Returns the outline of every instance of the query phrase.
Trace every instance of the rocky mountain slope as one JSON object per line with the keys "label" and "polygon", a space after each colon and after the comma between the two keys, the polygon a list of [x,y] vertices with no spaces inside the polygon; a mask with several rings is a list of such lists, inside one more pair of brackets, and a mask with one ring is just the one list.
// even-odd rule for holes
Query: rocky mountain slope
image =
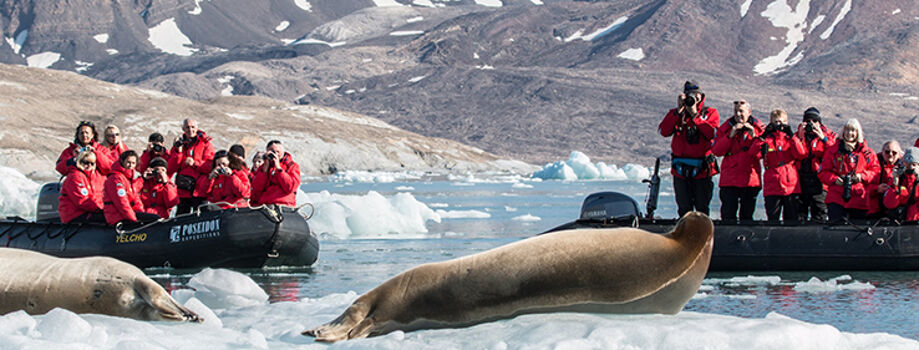
{"label": "rocky mountain slope", "polygon": [[424,170],[447,171],[512,169],[522,173],[532,168],[520,162],[502,160],[492,154],[448,140],[425,137],[393,127],[374,118],[326,107],[300,106],[260,97],[225,97],[201,102],[173,96],[156,91],[118,85],[95,80],[72,73],[0,64],[0,121],[3,125],[0,135],[0,166],[13,167],[33,178],[46,180],[58,178],[53,169],[58,155],[72,139],[75,126],[82,120],[93,120],[100,132],[108,124],[119,125],[128,147],[144,150],[148,134],[161,131],[169,141],[179,135],[181,122],[185,117],[198,120],[200,128],[213,137],[215,148],[225,149],[234,142],[244,145],[249,153],[263,149],[268,140],[277,139],[283,142],[299,164],[304,175],[334,172],[338,170]]}
{"label": "rocky mountain slope", "polygon": [[131,84],[201,100],[227,95],[256,95],[308,105],[325,105],[366,114],[413,132],[460,141],[500,155],[535,162],[553,161],[575,149],[587,152],[594,159],[622,162],[666,153],[670,142],[656,135],[656,125],[673,102],[684,79],[698,79],[708,95],[709,105],[729,115],[730,101],[743,97],[752,102],[756,115],[765,118],[773,108],[785,108],[795,120],[807,106],[818,106],[834,129],[853,116],[863,120],[873,147],[891,136],[909,142],[919,133],[915,120],[918,96],[919,10],[909,1],[860,2],[849,0],[742,0],[737,2],[673,0],[566,1],[532,0],[395,0],[145,1],[86,1],[81,4],[0,0],[0,19],[9,46],[0,46],[0,61],[44,65],[60,54],[48,67],[77,71],[103,80]]}

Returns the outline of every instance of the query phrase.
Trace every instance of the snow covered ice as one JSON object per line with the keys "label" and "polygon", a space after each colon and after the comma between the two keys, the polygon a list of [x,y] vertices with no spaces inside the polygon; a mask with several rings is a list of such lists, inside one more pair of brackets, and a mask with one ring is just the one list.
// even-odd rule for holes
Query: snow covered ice
{"label": "snow covered ice", "polygon": [[639,181],[650,177],[650,170],[646,167],[640,165],[628,163],[620,169],[615,165],[607,165],[605,162],[591,163],[590,158],[582,152],[576,151],[572,151],[568,159],[547,164],[541,169],[535,172],[531,177],[544,179],[573,180],[620,180]]}

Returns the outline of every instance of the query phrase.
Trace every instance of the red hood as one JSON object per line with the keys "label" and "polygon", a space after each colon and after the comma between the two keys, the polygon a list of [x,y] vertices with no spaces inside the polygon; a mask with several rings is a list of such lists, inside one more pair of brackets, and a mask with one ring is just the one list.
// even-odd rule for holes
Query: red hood
{"label": "red hood", "polygon": [[134,179],[135,169],[126,169],[119,163],[121,162],[117,162],[113,163],[112,168],[109,174],[110,175],[118,173],[123,174],[128,180],[132,180]]}

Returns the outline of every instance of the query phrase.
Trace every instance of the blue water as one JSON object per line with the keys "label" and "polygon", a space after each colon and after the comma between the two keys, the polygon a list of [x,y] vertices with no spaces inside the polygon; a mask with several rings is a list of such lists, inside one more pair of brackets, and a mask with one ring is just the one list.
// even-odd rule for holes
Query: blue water
{"label": "blue water", "polygon": [[[318,182],[303,184],[304,192],[328,191],[340,194],[363,195],[372,190],[387,196],[397,193],[396,187],[410,186],[416,199],[430,205],[448,205],[444,210],[476,210],[492,214],[488,219],[445,219],[440,223],[428,222],[426,239],[336,239],[328,235],[322,236],[319,261],[313,267],[242,270],[263,287],[274,301],[314,298],[351,291],[363,293],[396,274],[423,263],[441,261],[476,253],[534,235],[576,218],[583,198],[590,193],[611,190],[626,193],[643,202],[647,186],[636,182],[527,182],[532,188],[514,188],[512,183],[465,183],[436,179],[436,180],[387,183],[352,183]],[[771,311],[813,323],[829,324],[843,331],[864,333],[885,332],[919,340],[919,295],[919,272],[840,272],[821,272],[709,273],[699,295],[688,303],[685,310],[700,312],[761,318]],[[839,288],[823,292],[811,292],[795,289],[796,285],[815,277],[824,281],[847,274],[858,283],[869,283],[876,288],[848,290]],[[150,270],[168,288],[182,288],[194,271],[170,271],[167,278],[159,270]],[[676,216],[669,180],[665,180],[658,214],[663,217]],[[753,279],[742,279],[738,282],[724,282],[735,276],[749,276],[780,276],[779,283],[761,283]],[[512,218],[527,214],[539,217],[540,221],[522,222]],[[718,210],[717,194],[711,208]]]}

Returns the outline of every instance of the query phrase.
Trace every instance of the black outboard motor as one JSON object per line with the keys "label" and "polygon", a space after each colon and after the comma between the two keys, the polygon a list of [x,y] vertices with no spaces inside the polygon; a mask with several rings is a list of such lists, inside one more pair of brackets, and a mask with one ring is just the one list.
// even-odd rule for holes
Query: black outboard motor
{"label": "black outboard motor", "polygon": [[591,194],[583,201],[580,216],[581,220],[588,220],[595,219],[599,220],[608,219],[634,217],[640,217],[639,204],[632,197],[618,192],[600,192]]}
{"label": "black outboard motor", "polygon": [[52,183],[47,183],[42,186],[40,191],[37,205],[36,218],[36,222],[56,222],[61,220],[58,212],[58,199],[61,187],[61,182],[54,182]]}

